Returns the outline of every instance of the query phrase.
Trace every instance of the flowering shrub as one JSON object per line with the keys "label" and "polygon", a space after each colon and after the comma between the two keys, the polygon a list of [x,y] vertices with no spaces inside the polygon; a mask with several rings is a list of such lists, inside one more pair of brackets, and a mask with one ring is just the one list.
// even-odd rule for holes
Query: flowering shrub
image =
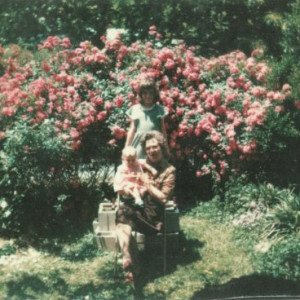
{"label": "flowering shrub", "polygon": [[[125,138],[128,124],[125,112],[136,100],[136,93],[139,80],[145,76],[152,78],[156,81],[160,92],[161,102],[168,108],[167,127],[172,158],[173,162],[181,162],[187,159],[193,164],[197,178],[208,174],[216,183],[227,173],[232,171],[231,157],[242,159],[258,151],[262,141],[256,139],[256,129],[265,126],[270,112],[280,116],[285,114],[285,102],[291,91],[290,86],[285,85],[279,90],[267,90],[267,79],[270,69],[261,59],[263,52],[257,48],[249,58],[238,50],[228,54],[208,59],[196,55],[193,47],[187,48],[183,42],[176,46],[163,46],[160,40],[161,36],[153,25],[149,32],[150,39],[147,43],[137,42],[130,45],[124,44],[120,36],[113,40],[101,38],[105,46],[101,50],[85,40],[75,49],[68,38],[50,37],[39,47],[34,59],[28,54],[25,60],[22,50],[18,47],[0,49],[0,62],[2,73],[0,80],[0,133],[1,173],[10,177],[4,181],[13,183],[24,179],[21,169],[34,166],[39,170],[34,172],[41,175],[37,182],[45,182],[54,174],[62,174],[73,165],[72,178],[84,166],[95,172],[105,164],[109,165],[117,161]],[[38,143],[29,141],[18,134],[19,128],[25,128],[26,134],[38,135],[44,131],[43,138]],[[16,154],[10,145],[13,141],[18,144],[18,156],[12,164],[7,166],[5,161]],[[17,193],[21,200],[33,193],[20,183],[20,189]],[[61,197],[58,192],[53,205],[69,197]],[[9,193],[1,200],[8,202],[14,197]],[[32,153],[44,153],[41,159],[34,157]],[[13,173],[14,168],[19,170],[17,174]]]}

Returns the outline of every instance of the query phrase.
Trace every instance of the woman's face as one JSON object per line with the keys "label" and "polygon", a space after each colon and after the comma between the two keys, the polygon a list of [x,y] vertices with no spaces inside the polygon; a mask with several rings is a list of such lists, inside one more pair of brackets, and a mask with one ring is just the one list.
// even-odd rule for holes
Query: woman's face
{"label": "woman's face", "polygon": [[152,138],[152,139],[147,140],[145,144],[145,151],[150,162],[155,163],[159,162],[161,161],[163,157],[162,150],[156,138]]}
{"label": "woman's face", "polygon": [[141,96],[142,100],[142,105],[146,107],[151,107],[153,105],[154,101],[154,91],[151,89],[146,89],[142,92]]}

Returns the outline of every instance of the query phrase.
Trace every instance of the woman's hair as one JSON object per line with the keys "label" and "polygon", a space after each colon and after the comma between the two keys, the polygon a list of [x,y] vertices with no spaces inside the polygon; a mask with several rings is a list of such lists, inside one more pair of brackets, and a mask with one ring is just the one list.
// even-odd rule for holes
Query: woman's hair
{"label": "woman's hair", "polygon": [[142,96],[144,92],[149,90],[152,91],[153,91],[153,95],[154,103],[160,100],[159,93],[154,81],[150,79],[146,78],[140,81],[139,86],[137,91],[137,95],[138,93],[140,103],[144,104],[143,103],[143,99]]}
{"label": "woman's hair", "polygon": [[129,157],[127,156],[135,157],[137,154],[137,152],[135,148],[131,146],[126,146],[122,151],[122,157]]}
{"label": "woman's hair", "polygon": [[162,133],[158,131],[152,130],[154,131],[150,131],[144,134],[141,140],[141,146],[144,152],[146,153],[145,149],[147,140],[156,139],[162,151],[163,155],[164,159],[165,158],[168,156],[167,151],[167,147],[166,142]]}

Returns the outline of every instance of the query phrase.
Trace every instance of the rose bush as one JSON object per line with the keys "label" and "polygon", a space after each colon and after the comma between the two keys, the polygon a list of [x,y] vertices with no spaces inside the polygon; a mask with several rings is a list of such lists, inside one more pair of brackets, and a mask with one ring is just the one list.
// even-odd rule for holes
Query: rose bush
{"label": "rose bush", "polygon": [[[1,199],[3,213],[1,219],[4,224],[25,200],[33,204],[33,193],[41,211],[44,203],[52,202],[47,207],[69,207],[68,203],[73,201],[74,189],[84,185],[81,203],[92,201],[85,193],[98,186],[99,171],[106,174],[105,168],[118,163],[126,135],[128,124],[125,112],[136,100],[136,93],[139,80],[146,76],[154,79],[159,89],[162,104],[168,108],[167,127],[172,160],[180,169],[187,160],[198,178],[210,176],[217,184],[223,176],[233,171],[232,157],[240,160],[265,148],[265,136],[257,133],[274,119],[274,114],[279,122],[282,116],[289,116],[288,100],[292,93],[288,84],[277,90],[268,90],[267,77],[271,70],[262,59],[264,53],[259,49],[254,50],[250,58],[239,51],[208,59],[197,55],[193,47],[187,48],[183,41],[176,45],[164,45],[160,35],[154,26],[149,30],[149,41],[126,45],[119,34],[113,41],[101,36],[104,45],[101,50],[87,40],[74,48],[68,38],[50,37],[40,46],[37,53],[33,54],[24,51],[16,45],[0,49],[1,76],[0,81],[0,158],[1,186],[5,186],[5,192]],[[299,135],[291,117],[287,121],[287,134]],[[15,215],[12,225],[17,227],[22,223]],[[89,179],[81,179],[85,171]],[[300,109],[297,101],[293,109]]]}

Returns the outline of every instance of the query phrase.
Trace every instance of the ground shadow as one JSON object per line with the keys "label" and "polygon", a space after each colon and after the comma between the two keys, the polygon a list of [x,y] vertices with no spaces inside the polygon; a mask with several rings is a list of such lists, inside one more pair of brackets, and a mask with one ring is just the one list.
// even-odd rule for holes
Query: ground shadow
{"label": "ground shadow", "polygon": [[[136,286],[136,291],[139,296],[137,299],[143,299],[142,294],[142,289],[147,283],[165,275],[170,274],[175,271],[178,265],[187,265],[195,261],[201,260],[200,252],[199,250],[204,247],[204,243],[196,239],[187,239],[181,231],[179,234],[179,242],[178,247],[167,247],[167,252],[166,271],[164,274],[163,262],[162,249],[151,249],[151,252],[147,251],[142,251],[140,254],[140,260],[142,271],[139,277],[138,282]],[[154,299],[165,299],[162,291],[160,295],[157,294],[153,295]],[[149,298],[151,298],[148,294]]]}
{"label": "ground shadow", "polygon": [[[172,245],[167,245],[166,273],[172,273],[176,269],[177,265],[186,265],[192,263],[192,262],[202,260],[198,250],[204,247],[204,243],[196,239],[188,239],[184,236],[183,232],[179,232],[179,241],[178,246],[172,247]],[[140,254],[141,265],[144,271],[144,276],[151,281],[156,278],[164,275],[163,270],[163,251],[162,246],[161,248],[142,251]]]}
{"label": "ground shadow", "polygon": [[230,280],[228,283],[221,285],[208,287],[203,290],[196,292],[190,300],[197,300],[222,299],[232,297],[243,297],[250,296],[254,297],[262,296],[260,297],[272,296],[291,295],[289,296],[299,295],[300,300],[300,283],[279,278],[274,278],[270,276],[254,274],[247,276]]}
{"label": "ground shadow", "polygon": [[47,292],[47,288],[45,284],[41,279],[36,276],[35,276],[28,274],[23,274],[19,280],[12,280],[8,282],[7,283],[7,296],[9,300],[12,297],[18,297],[18,299],[30,299],[32,296],[32,294],[40,293],[44,293]]}
{"label": "ground shadow", "polygon": [[17,249],[21,249],[25,250],[29,248],[34,248],[36,251],[49,254],[72,262],[80,261],[84,261],[87,259],[93,259],[99,256],[101,250],[97,245],[94,234],[91,229],[92,228],[88,228],[80,231],[79,230],[72,232],[67,231],[58,233],[54,235],[49,235],[48,237],[42,236],[33,236],[35,235],[27,236],[23,235],[16,240],[14,244]]}
{"label": "ground shadow", "polygon": [[48,275],[48,280],[51,281],[51,286],[47,285],[40,277],[40,275],[32,275],[28,273],[22,273],[18,279],[11,280],[6,283],[7,291],[7,299],[36,299],[36,295],[44,295],[51,294],[55,290],[60,294],[64,295],[68,291],[68,286],[64,279],[60,277],[58,272],[55,271]]}
{"label": "ground shadow", "polygon": [[[97,273],[97,276],[99,279],[98,285],[88,286],[83,286],[78,289],[74,292],[71,299],[79,296],[83,297],[83,296],[91,293],[92,299],[99,299],[108,298],[116,300],[122,300],[127,299],[127,295],[135,295],[136,291],[133,283],[126,283],[124,279],[125,279],[125,274],[120,265],[116,273],[112,267],[111,261],[108,261],[107,263],[101,266]],[[132,300],[132,297],[128,298]]]}
{"label": "ground shadow", "polygon": [[187,265],[193,262],[201,260],[200,249],[204,247],[204,243],[196,239],[187,239],[182,232],[179,232],[178,247],[173,247],[167,246],[167,259],[166,272],[164,273],[162,252],[163,253],[162,247],[146,251],[146,250],[139,251],[139,256],[141,268],[141,272],[138,277],[135,283],[127,284],[124,280],[126,275],[122,268],[121,264],[118,264],[116,274],[114,274],[114,270],[110,261],[99,269],[97,275],[101,278],[109,278],[109,280],[105,280],[98,290],[94,292],[99,295],[104,291],[109,291],[114,295],[115,299],[124,299],[124,295],[132,295],[136,300],[140,299],[142,300],[149,299],[147,300],[156,299],[154,300],[166,299],[165,291],[157,291],[152,295],[147,294],[147,297],[145,298],[143,294],[143,288],[149,283],[160,277],[170,274],[175,271],[178,265]]}

